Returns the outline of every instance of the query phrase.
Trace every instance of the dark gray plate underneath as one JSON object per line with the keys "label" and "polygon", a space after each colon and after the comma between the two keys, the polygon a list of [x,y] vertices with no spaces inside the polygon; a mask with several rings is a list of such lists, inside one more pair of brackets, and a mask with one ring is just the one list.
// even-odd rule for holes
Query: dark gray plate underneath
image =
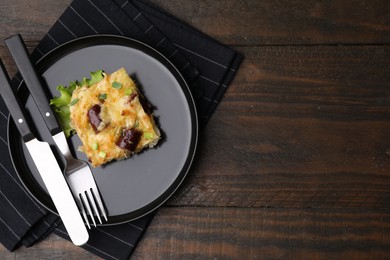
{"label": "dark gray plate underneath", "polygon": [[[103,167],[91,168],[109,214],[109,220],[107,224],[116,224],[132,220],[142,216],[154,210],[169,198],[184,179],[191,165],[197,145],[198,125],[195,106],[188,87],[180,74],[171,63],[155,50],[139,42],[127,38],[105,35],[107,36],[94,36],[82,38],[61,46],[48,54],[37,63],[37,69],[42,75],[48,87],[48,97],[60,95],[55,87],[61,84],[65,85],[74,80],[80,80],[91,72],[102,69],[109,74],[123,66],[130,75],[136,79],[146,97],[155,108],[154,113],[157,122],[163,134],[163,138],[155,149],[149,149],[126,160],[110,163]],[[16,170],[23,183],[33,196],[48,209],[55,212],[54,207],[39,175],[13,123],[9,121],[9,134],[10,152]],[[56,152],[56,149],[48,131],[25,87],[22,82],[18,93],[26,104],[26,108],[31,116],[38,138],[50,143]],[[86,161],[86,156],[76,150],[80,143],[78,136],[73,136],[70,141],[71,148],[75,156]],[[58,156],[61,166],[64,160]]]}

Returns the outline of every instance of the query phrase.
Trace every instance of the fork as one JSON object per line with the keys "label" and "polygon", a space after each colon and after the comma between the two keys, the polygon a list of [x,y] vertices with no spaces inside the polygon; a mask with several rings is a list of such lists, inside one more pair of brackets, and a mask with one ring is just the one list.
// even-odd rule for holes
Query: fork
{"label": "fork", "polygon": [[48,100],[40,80],[31,61],[26,47],[21,36],[18,34],[4,40],[30,92],[57,146],[65,158],[67,162],[64,172],[64,174],[72,191],[74,198],[89,229],[91,228],[87,214],[96,228],[96,226],[95,215],[102,225],[101,214],[107,222],[107,215],[103,203],[90,167],[86,162],[79,160],[73,157],[70,151],[65,135],[54,116],[54,114],[47,100]]}
{"label": "fork", "polygon": [[100,224],[103,224],[99,213],[101,213],[107,222],[107,217],[101,197],[89,166],[85,161],[79,160],[73,157],[66,140],[65,134],[62,131],[52,137],[59,149],[66,159],[67,163],[64,173],[73,193],[77,203],[81,210],[82,215],[89,229],[90,226],[86,212],[88,212],[95,227],[96,227],[95,215],[98,219]]}

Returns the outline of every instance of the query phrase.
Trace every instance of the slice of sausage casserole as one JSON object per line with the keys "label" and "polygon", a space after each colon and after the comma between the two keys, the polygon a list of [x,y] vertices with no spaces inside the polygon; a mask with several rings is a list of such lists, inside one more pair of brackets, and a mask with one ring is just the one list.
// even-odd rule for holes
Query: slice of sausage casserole
{"label": "slice of sausage casserole", "polygon": [[72,100],[70,108],[70,124],[76,131],[82,142],[82,146],[78,149],[86,154],[93,166],[96,167],[113,160],[118,160],[126,158],[144,149],[155,146],[160,138],[160,132],[155,123],[149,104],[142,95],[132,79],[129,76],[124,68],[122,68],[110,74],[103,73],[104,76],[102,80],[90,86],[86,85],[77,88],[72,95]]}

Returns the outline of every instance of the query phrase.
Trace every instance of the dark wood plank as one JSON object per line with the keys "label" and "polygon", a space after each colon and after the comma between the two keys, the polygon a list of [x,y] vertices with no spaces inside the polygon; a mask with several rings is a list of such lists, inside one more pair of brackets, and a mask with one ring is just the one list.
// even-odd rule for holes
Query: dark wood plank
{"label": "dark wood plank", "polygon": [[2,38],[3,39],[17,33],[21,33],[25,40],[29,41],[33,40],[37,41],[41,39],[62,13],[71,1],[72,0],[62,0],[58,1],[42,0],[22,1],[24,0],[14,0],[12,1],[1,1],[0,6],[0,34],[1,44],[3,44]]}
{"label": "dark wood plank", "polygon": [[[383,259],[390,257],[390,219],[388,210],[351,210],[343,209],[331,210],[309,209],[213,208],[179,208],[163,207],[158,213],[134,253],[132,259],[253,259],[257,258],[264,259]],[[54,235],[50,235],[47,239],[31,248],[21,248],[13,253],[6,252],[4,248],[0,247],[0,255],[5,259],[99,259],[91,254]]]}
{"label": "dark wood plank", "polygon": [[145,236],[135,251],[133,259],[262,259],[383,259],[390,257],[390,219],[387,211],[322,210],[314,209],[266,209],[208,208],[162,208],[152,223]]}
{"label": "dark wood plank", "polygon": [[[289,45],[326,44],[359,44],[390,43],[390,6],[387,1],[358,0],[350,1],[341,1],[335,0],[318,2],[301,0],[297,1],[282,0],[270,1],[227,1],[223,0],[209,1],[172,0],[168,1],[152,0],[152,2],[200,30],[226,44],[235,45]],[[28,40],[40,40],[71,1],[67,0],[56,1],[46,0],[35,0],[27,2],[20,0],[9,2],[5,1],[0,4],[0,33],[1,39],[16,33],[21,33]]]}
{"label": "dark wood plank", "polygon": [[390,19],[388,15],[390,6],[387,1],[371,1],[367,0],[341,1],[336,0],[326,1],[307,1],[303,0],[295,1],[284,0],[270,1],[226,1],[222,0],[212,1],[191,1],[184,4],[182,0],[167,1],[151,0],[154,2],[184,20],[225,43],[233,45],[273,45],[312,44],[335,44],[390,43]]}

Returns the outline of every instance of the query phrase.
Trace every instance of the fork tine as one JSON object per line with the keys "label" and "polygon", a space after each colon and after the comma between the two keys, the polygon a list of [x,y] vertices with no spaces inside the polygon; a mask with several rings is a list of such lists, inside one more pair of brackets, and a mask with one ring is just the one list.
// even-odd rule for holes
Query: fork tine
{"label": "fork tine", "polygon": [[81,200],[77,200],[77,205],[78,203],[80,210],[81,208],[81,213],[84,220],[89,230],[90,229],[91,229],[90,225],[85,209]]}
{"label": "fork tine", "polygon": [[107,216],[102,200],[100,196],[100,194],[96,187],[92,187],[94,188],[91,188],[92,193],[98,205],[100,211],[106,221],[108,220],[107,217]]}
{"label": "fork tine", "polygon": [[85,193],[80,193],[80,196],[88,212],[88,213],[90,216],[95,227],[97,226],[93,215],[92,211]]}
{"label": "fork tine", "polygon": [[95,202],[94,196],[93,196],[92,192],[92,188],[88,191],[87,189],[86,193],[90,203],[92,206],[92,208],[95,214],[91,217],[94,217],[94,215],[98,218],[100,224],[102,224],[102,222],[99,211],[98,212],[97,206]]}

